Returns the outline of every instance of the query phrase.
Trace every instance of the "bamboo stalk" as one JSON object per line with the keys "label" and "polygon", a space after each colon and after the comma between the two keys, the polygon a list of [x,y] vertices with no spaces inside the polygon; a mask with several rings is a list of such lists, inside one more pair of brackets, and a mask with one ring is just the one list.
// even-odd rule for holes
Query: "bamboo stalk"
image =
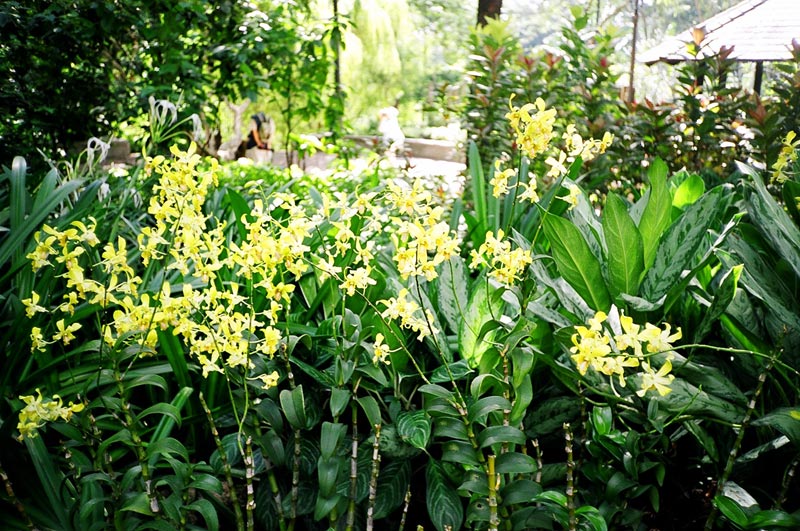
{"label": "bamboo stalk", "polygon": [[497,499],[497,489],[499,482],[495,469],[495,462],[496,456],[493,454],[488,456],[488,472],[487,476],[488,482],[488,495],[489,517],[489,531],[497,531],[499,526],[498,508]]}
{"label": "bamboo stalk", "polygon": [[353,531],[355,520],[355,509],[357,493],[358,451],[357,410],[356,401],[351,401],[352,423],[352,437],[350,463],[350,485],[349,502],[347,514],[346,531]]}
{"label": "bamboo stalk", "polygon": [[405,495],[404,500],[404,504],[398,531],[403,531],[404,529],[411,497],[411,490],[409,486]]}
{"label": "bamboo stalk", "polygon": [[577,518],[575,508],[575,495],[574,472],[575,464],[573,458],[573,439],[570,424],[565,422],[563,426],[565,433],[565,449],[567,456],[567,485],[566,490],[567,506],[569,517],[569,531],[575,531],[577,528]]}
{"label": "bamboo stalk", "polygon": [[381,424],[375,424],[375,436],[373,445],[372,466],[369,488],[367,514],[366,531],[372,531],[374,523],[374,507],[377,494],[377,484],[380,467],[381,456],[379,452],[380,435],[381,429]]}
{"label": "bamboo stalk", "polygon": [[233,508],[238,530],[244,530],[244,521],[236,492],[236,487],[233,481],[230,464],[227,459],[227,455],[222,444],[220,437],[213,418],[213,415],[205,400],[202,392],[199,393],[199,400],[204,411],[211,430],[212,435],[218,451],[230,497]]}

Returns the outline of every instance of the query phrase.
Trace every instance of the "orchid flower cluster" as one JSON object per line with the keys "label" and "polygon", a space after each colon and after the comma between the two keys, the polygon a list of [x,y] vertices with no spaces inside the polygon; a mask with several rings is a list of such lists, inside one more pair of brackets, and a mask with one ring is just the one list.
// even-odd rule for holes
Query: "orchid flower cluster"
{"label": "orchid flower cluster", "polygon": [[75,404],[71,402],[65,407],[63,401],[58,395],[45,399],[40,390],[36,388],[36,396],[30,395],[19,397],[25,405],[19,414],[19,419],[17,428],[20,434],[19,439],[36,437],[39,429],[47,423],[59,420],[69,421],[74,413],[81,412],[85,408],[83,403]]}
{"label": "orchid flower cluster", "polygon": [[[331,279],[345,297],[365,297],[381,276],[376,265],[376,246],[393,244],[396,265],[403,280],[417,276],[434,279],[441,264],[460,252],[458,239],[444,219],[444,211],[421,185],[390,182],[384,191],[351,195],[339,193],[324,197],[322,211],[310,212],[294,194],[280,193],[254,199],[252,209],[238,220],[241,238],[232,238],[226,222],[203,212],[209,190],[216,185],[216,160],[207,168],[193,145],[185,152],[173,146],[172,157],[157,156],[148,160],[144,170],[159,177],[147,209],[152,222],[139,230],[135,247],[122,236],[104,244],[96,235],[97,220],[76,221],[63,230],[46,225],[33,236],[37,247],[28,255],[34,271],[52,267],[66,288],[62,300],[44,300],[52,295],[34,291],[23,302],[29,319],[50,312],[55,318],[45,326],[31,328],[32,353],[45,352],[56,344],[67,345],[86,332],[75,308],[84,305],[102,308],[108,320],[100,324],[103,348],[134,351],[143,356],[156,353],[162,333],[178,336],[206,377],[215,372],[239,379],[260,381],[265,389],[278,385],[281,375],[267,367],[286,340],[278,325],[288,317],[298,280],[313,268],[319,283]],[[394,297],[376,302],[383,319],[398,321],[399,326],[415,333],[420,340],[435,332],[431,309],[423,309],[405,288]],[[391,351],[384,335],[376,334],[372,345],[366,344],[366,360],[377,365],[389,364]]]}
{"label": "orchid flower cluster", "polygon": [[795,175],[796,171],[795,167],[798,161],[800,146],[800,139],[796,139],[798,134],[794,131],[789,131],[782,141],[782,146],[776,161],[772,166],[772,182],[783,183],[791,177]]}
{"label": "orchid flower cluster", "polygon": [[[524,155],[531,159],[546,153],[555,151],[544,160],[550,169],[545,176],[556,179],[567,174],[569,165],[578,158],[586,162],[605,152],[613,141],[613,135],[606,131],[601,139],[584,139],[578,134],[574,125],[570,123],[562,134],[563,148],[552,148],[551,142],[555,136],[554,128],[556,113],[556,109],[547,109],[544,100],[537,98],[535,102],[525,104],[521,107],[513,106],[513,95],[509,102],[509,111],[506,116],[515,135],[516,144]],[[527,182],[517,179],[517,184],[513,185],[508,184],[519,175],[516,168],[503,168],[506,163],[503,159],[496,159],[494,176],[490,181],[493,196],[499,198],[510,193],[513,188],[518,187],[523,190],[515,197],[520,201],[539,202],[536,175],[530,174]],[[573,183],[567,183],[568,195],[559,198],[570,204],[570,208],[576,206],[580,188]]]}
{"label": "orchid flower cluster", "polygon": [[[587,326],[575,326],[575,332],[571,338],[573,345],[570,349],[572,359],[581,375],[585,375],[590,368],[595,371],[608,376],[616,376],[621,387],[626,387],[626,368],[639,368],[640,384],[636,394],[642,398],[651,389],[664,396],[671,392],[671,384],[674,379],[671,360],[674,356],[673,343],[682,337],[680,327],[673,334],[669,323],[665,323],[662,328],[646,322],[644,327],[635,323],[630,316],[620,315],[619,320],[620,330],[610,333],[608,325],[608,315],[600,310],[589,321]],[[659,369],[653,368],[649,358],[656,354],[666,354],[666,359]]]}

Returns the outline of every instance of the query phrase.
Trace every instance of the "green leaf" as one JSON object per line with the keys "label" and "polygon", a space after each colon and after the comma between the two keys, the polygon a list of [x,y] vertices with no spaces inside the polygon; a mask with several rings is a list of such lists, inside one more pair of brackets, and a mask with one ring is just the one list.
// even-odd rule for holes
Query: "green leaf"
{"label": "green leaf", "polygon": [[[508,506],[516,504],[527,504],[538,495],[542,493],[542,487],[537,483],[528,479],[518,479],[510,482],[501,489],[500,493],[503,505]],[[499,462],[502,455],[497,457]]]}
{"label": "green leaf", "polygon": [[477,224],[474,229],[480,236],[481,241],[476,242],[478,245],[482,242],[483,236],[490,226],[486,205],[487,189],[483,169],[477,144],[470,140],[468,151],[468,165],[470,176],[470,182],[475,208],[475,215]]}
{"label": "green leaf", "polygon": [[526,419],[527,433],[530,438],[535,438],[561,431],[565,422],[572,422],[579,417],[581,409],[581,402],[578,398],[570,396],[558,396],[543,401],[530,414]]}
{"label": "green leaf", "polygon": [[217,513],[212,503],[206,499],[198,499],[186,506],[187,510],[199,513],[203,518],[206,524],[207,531],[217,531],[219,528],[219,523]]}
{"label": "green leaf", "polygon": [[330,408],[332,417],[337,417],[342,414],[349,403],[350,402],[351,394],[348,389],[338,388],[333,388],[331,391]]}
{"label": "green leaf", "polygon": [[486,324],[499,316],[502,308],[502,301],[494,296],[497,289],[490,284],[485,276],[481,276],[473,285],[473,289],[466,310],[463,315],[459,329],[459,347],[462,358],[466,360],[471,368],[479,367],[482,356],[491,347],[490,341],[496,333],[490,331],[485,338],[479,335]]}
{"label": "green leaf", "polygon": [[157,329],[158,343],[158,347],[166,356],[178,384],[182,388],[194,386],[189,376],[189,371],[187,363],[187,358],[178,338],[171,330],[165,331]]}
{"label": "green leaf", "polygon": [[410,486],[411,474],[411,460],[400,460],[398,461],[393,461],[381,467],[378,479],[374,510],[374,519],[383,519],[402,504],[406,493]]}
{"label": "green leaf", "polygon": [[687,206],[692,204],[702,196],[705,191],[705,183],[701,177],[696,174],[692,174],[681,183],[675,191],[672,202],[672,206],[679,209],[683,209]]}
{"label": "green leaf", "polygon": [[332,423],[327,421],[322,423],[320,438],[320,449],[322,458],[328,458],[333,457],[339,447],[347,429],[346,425],[339,423]]}
{"label": "green leaf", "polygon": [[749,519],[749,528],[754,529],[763,529],[773,527],[780,527],[790,529],[796,529],[800,528],[800,517],[794,514],[790,514],[779,510],[766,510],[758,512]]}
{"label": "green leaf", "polygon": [[404,412],[399,415],[397,421],[397,432],[403,440],[415,447],[421,449],[425,449],[430,439],[431,433],[431,421],[424,410],[409,412]]}
{"label": "green leaf", "polygon": [[153,516],[154,514],[150,507],[150,501],[145,493],[141,492],[126,501],[120,511],[129,511],[148,516]]}
{"label": "green leaf", "polygon": [[426,469],[426,480],[427,484],[426,495],[426,503],[431,520],[438,531],[444,531],[448,527],[453,530],[460,530],[464,519],[464,508],[458,495],[453,487],[449,483],[442,467],[436,461],[430,460]]}
{"label": "green leaf", "polygon": [[329,514],[337,504],[342,497],[338,495],[335,495],[329,498],[325,498],[320,495],[317,498],[314,510],[314,520],[320,520]]}
{"label": "green leaf", "polygon": [[296,429],[306,429],[308,421],[305,410],[305,403],[302,385],[298,385],[296,388],[291,390],[285,389],[280,392],[279,399],[281,404],[281,408],[289,423]]}
{"label": "green leaf", "polygon": [[337,480],[341,468],[342,460],[339,458],[329,458],[319,457],[317,465],[317,472],[319,491],[319,497],[329,499],[335,492],[337,484]]}
{"label": "green leaf", "polygon": [[517,452],[512,451],[497,455],[495,467],[497,473],[504,474],[517,474],[532,473],[536,470],[537,466],[536,460],[531,456]]}
{"label": "green leaf", "polygon": [[176,454],[182,457],[186,463],[189,461],[188,451],[182,443],[174,438],[168,437],[159,440],[151,444],[147,448],[147,454],[149,458],[152,458],[159,455],[169,455]]}
{"label": "green leaf", "polygon": [[681,378],[676,378],[671,385],[672,391],[664,397],[654,396],[652,390],[648,395],[659,401],[659,405],[674,413],[678,413],[700,417],[710,417],[720,419],[733,424],[740,422],[744,415],[744,408],[710,394],[692,385]]}
{"label": "green leaf", "polygon": [[[729,185],[721,185],[710,191],[686,210],[664,234],[651,268],[648,272],[641,287],[642,296],[649,301],[658,301],[674,286],[678,284],[684,271],[693,269],[699,261],[697,257],[703,243],[707,240],[709,230],[722,224],[722,219],[733,198],[733,188]],[[644,241],[648,240],[642,232]]]}
{"label": "green leaf", "polygon": [[638,293],[639,284],[644,268],[644,253],[643,241],[638,229],[629,215],[624,202],[616,194],[608,194],[606,201],[606,206],[603,212],[602,223],[608,253],[607,264],[610,291],[615,295],[622,293],[634,295]]}
{"label": "green leaf", "polygon": [[448,399],[453,399],[453,392],[439,385],[433,384],[426,384],[419,387],[419,392],[429,395],[441,398]]}
{"label": "green leaf", "polygon": [[375,398],[371,396],[357,397],[357,401],[363,410],[369,421],[371,426],[374,426],[382,423],[382,420],[379,406]]}
{"label": "green leaf", "polygon": [[747,528],[748,519],[747,515],[743,509],[733,500],[726,496],[719,495],[714,498],[714,504],[726,518],[739,527],[743,528]]}
{"label": "green leaf", "polygon": [[492,411],[498,411],[511,410],[512,405],[505,397],[493,395],[479,399],[468,407],[467,419],[472,423],[481,423],[485,422],[485,416]]}
{"label": "green leaf", "polygon": [[588,521],[594,531],[607,531],[608,527],[606,522],[599,510],[595,507],[591,506],[585,506],[578,508],[574,513],[581,519]]}
{"label": "green leaf", "polygon": [[796,276],[800,277],[800,231],[783,208],[775,200],[770,194],[757,172],[753,168],[739,163],[738,169],[752,178],[752,193],[745,195],[749,207],[748,212],[752,218],[755,225],[759,226],[764,237],[771,242],[778,255],[786,260],[794,272]]}
{"label": "green leaf", "polygon": [[183,387],[176,395],[171,402],[171,404],[177,414],[175,418],[166,416],[160,420],[150,439],[151,443],[168,436],[175,425],[181,423],[180,411],[188,401],[189,396],[193,393],[194,389],[190,387]]}
{"label": "green leaf", "polygon": [[499,443],[505,443],[525,445],[527,439],[524,433],[516,427],[510,426],[491,426],[480,431],[477,436],[479,447],[484,448]]}
{"label": "green leaf", "polygon": [[758,419],[751,423],[755,426],[761,426],[773,428],[783,434],[797,446],[800,447],[800,407],[786,407],[777,409]]}
{"label": "green leaf", "polygon": [[726,310],[734,298],[744,265],[739,263],[731,269],[726,271],[715,293],[711,304],[707,311],[703,312],[703,318],[700,324],[695,331],[693,342],[700,343],[705,336],[711,331],[713,325]]}
{"label": "green leaf", "polygon": [[24,442],[38,478],[43,488],[44,495],[48,502],[48,508],[53,512],[61,529],[71,529],[70,520],[67,512],[67,508],[60,498],[61,486],[65,478],[53,460],[46,447],[42,437],[25,437]]}
{"label": "green leaf", "polygon": [[[41,206],[38,210],[30,212],[28,216],[24,218],[24,223],[12,230],[0,245],[0,265],[5,264],[14,253],[20,258],[27,237],[35,231],[59,205],[63,201],[72,193],[79,189],[83,185],[83,180],[71,180],[58,187],[47,199],[42,202]],[[16,204],[11,207],[17,210],[22,205]],[[18,196],[14,195],[14,200],[18,201]]]}
{"label": "green leaf", "polygon": [[438,286],[438,309],[451,330],[455,332],[459,331],[468,302],[468,296],[469,280],[463,258],[454,255],[449,261],[443,263],[439,269]]}
{"label": "green leaf", "polygon": [[533,392],[532,381],[530,377],[526,377],[520,384],[521,385],[515,387],[515,394],[511,411],[509,418],[510,423],[517,425],[521,421],[527,412],[530,405],[533,399]]}
{"label": "green leaf", "polygon": [[661,159],[655,158],[648,171],[648,178],[650,185],[643,199],[645,204],[638,227],[643,243],[643,255],[644,271],[649,270],[653,263],[659,243],[663,233],[670,224],[671,220],[671,208],[672,200],[666,182],[668,167]]}
{"label": "green leaf", "polygon": [[463,359],[451,364],[443,364],[435,369],[431,374],[429,380],[433,383],[440,383],[451,382],[451,376],[453,381],[457,381],[462,379],[474,372],[467,361]]}
{"label": "green leaf", "polygon": [[544,216],[543,225],[544,232],[550,243],[552,254],[559,272],[591,308],[596,310],[609,311],[611,304],[610,297],[601,270],[600,263],[594,255],[578,229],[569,220],[548,214]]}
{"label": "green leaf", "polygon": [[592,410],[592,424],[598,435],[608,435],[611,431],[613,420],[612,412],[610,407],[605,407],[595,406]]}
{"label": "green leaf", "polygon": [[464,465],[473,466],[480,466],[477,453],[470,443],[455,440],[444,442],[441,447],[442,451],[441,460],[459,463]]}

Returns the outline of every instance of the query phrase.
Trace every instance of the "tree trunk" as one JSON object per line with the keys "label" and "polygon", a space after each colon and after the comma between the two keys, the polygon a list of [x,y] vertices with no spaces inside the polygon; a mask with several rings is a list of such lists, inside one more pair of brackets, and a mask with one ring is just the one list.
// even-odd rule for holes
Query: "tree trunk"
{"label": "tree trunk", "polygon": [[479,0],[478,5],[478,10],[477,23],[480,27],[486,25],[488,18],[499,18],[502,7],[502,0]]}

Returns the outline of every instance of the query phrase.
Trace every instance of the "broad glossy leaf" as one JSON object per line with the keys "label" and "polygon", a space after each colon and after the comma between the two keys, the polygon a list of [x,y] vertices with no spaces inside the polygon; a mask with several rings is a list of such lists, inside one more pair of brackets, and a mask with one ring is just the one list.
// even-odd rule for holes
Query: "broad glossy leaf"
{"label": "broad glossy leaf", "polygon": [[[537,483],[528,479],[520,479],[511,482],[504,486],[500,492],[502,499],[502,505],[507,506],[517,504],[526,504],[542,492],[542,487]],[[498,459],[503,456],[498,456]]]}
{"label": "broad glossy leaf", "polygon": [[171,437],[167,437],[150,444],[147,448],[147,454],[149,458],[159,455],[172,455],[174,454],[182,457],[185,462],[189,461],[188,451],[182,443],[176,439]]}
{"label": "broad glossy leaf", "polygon": [[449,261],[443,263],[439,269],[438,286],[438,310],[452,331],[458,332],[468,303],[468,296],[469,280],[463,258],[454,255]]}
{"label": "broad glossy leaf", "polygon": [[470,443],[455,440],[445,442],[441,445],[442,451],[441,460],[459,463],[470,466],[480,466],[477,453]]}
{"label": "broad glossy leaf", "polygon": [[525,445],[527,439],[524,433],[518,428],[511,426],[490,426],[479,431],[477,435],[479,447],[484,448],[499,443],[503,443]]}
{"label": "broad glossy leaf", "polygon": [[668,170],[666,163],[657,158],[653,162],[648,170],[648,178],[650,186],[645,194],[646,201],[638,226],[643,242],[643,250],[644,270],[647,271],[653,263],[659,243],[664,232],[671,223],[671,212],[672,200],[666,182]]}
{"label": "broad glossy leaf", "polygon": [[509,420],[512,424],[518,424],[523,418],[527,412],[530,405],[533,399],[533,390],[531,378],[527,375],[519,385],[515,387],[515,394]]}
{"label": "broad glossy leaf", "polygon": [[330,458],[320,457],[317,464],[317,475],[320,498],[330,498],[336,490],[338,476],[343,464],[343,459],[336,457]]}
{"label": "broad glossy leaf", "polygon": [[596,310],[609,311],[611,300],[601,270],[600,263],[594,255],[578,229],[569,221],[563,218],[551,215],[545,215],[543,222],[544,232],[550,242],[552,254],[560,273],[590,307]]}
{"label": "broad glossy leaf", "polygon": [[607,267],[610,291],[615,295],[625,293],[634,295],[638,293],[638,287],[644,268],[644,253],[643,241],[638,229],[628,214],[625,204],[616,194],[608,194],[606,201],[606,206],[603,212],[602,222],[608,254],[607,259]]}
{"label": "broad glossy leaf", "polygon": [[680,378],[676,378],[671,385],[672,392],[663,397],[659,396],[652,390],[644,397],[659,401],[659,405],[674,413],[679,413],[703,417],[716,418],[733,424],[741,421],[744,415],[744,408],[705,392]]}
{"label": "broad glossy leaf", "polygon": [[800,526],[800,516],[783,511],[777,510],[762,510],[753,515],[749,522],[750,529],[767,529],[776,527],[797,530]]}
{"label": "broad glossy leaf", "polygon": [[492,332],[485,338],[480,336],[480,332],[488,322],[499,317],[503,302],[493,294],[498,290],[488,282],[484,275],[473,283],[472,292],[466,310],[463,315],[459,331],[459,346],[461,357],[467,361],[470,367],[478,367],[482,357],[490,346],[489,342],[496,333]]}
{"label": "broad glossy leaf", "polygon": [[468,420],[473,423],[477,422],[481,423],[485,421],[485,416],[492,411],[502,411],[511,409],[511,404],[508,399],[501,396],[492,395],[480,399],[469,406],[467,414]]}
{"label": "broad glossy leaf", "polygon": [[435,369],[431,374],[429,381],[433,383],[441,383],[450,382],[452,376],[452,380],[457,381],[463,379],[467,376],[475,371],[471,368],[466,360],[462,359],[454,363],[446,365],[443,364]]}
{"label": "broad glossy leaf", "polygon": [[305,402],[302,385],[298,385],[295,389],[290,390],[286,389],[282,390],[279,396],[282,410],[288,422],[296,429],[306,429],[308,422],[305,409]]}
{"label": "broad glossy leaf", "polygon": [[320,438],[320,449],[322,458],[329,458],[334,456],[342,441],[347,429],[346,424],[327,422],[322,422]]}
{"label": "broad glossy leaf", "polygon": [[771,242],[778,255],[785,259],[794,271],[795,275],[800,276],[800,230],[785,211],[773,198],[769,193],[757,172],[751,167],[741,164],[737,168],[751,178],[753,193],[748,194],[746,198],[749,206],[748,211],[754,223],[761,228],[762,233],[767,240]]}
{"label": "broad glossy leaf", "polygon": [[375,398],[371,396],[357,397],[357,401],[361,407],[372,427],[378,424],[381,424],[381,415],[379,406]]}
{"label": "broad glossy leaf", "polygon": [[405,412],[398,416],[397,423],[397,429],[398,433],[403,440],[415,447],[421,449],[425,449],[430,439],[431,431],[431,420],[424,410],[409,412]]}
{"label": "broad glossy leaf", "polygon": [[426,497],[428,512],[434,525],[438,531],[445,531],[447,526],[454,530],[460,529],[464,520],[464,509],[459,496],[446,477],[442,467],[436,461],[430,460],[426,469],[426,480],[427,484]]}
{"label": "broad glossy leaf", "polygon": [[713,300],[708,310],[704,312],[702,321],[695,331],[693,342],[700,343],[705,336],[710,332],[713,325],[726,310],[735,296],[742,270],[744,266],[739,264],[726,271],[718,287],[715,291]]}
{"label": "broad glossy leaf", "polygon": [[199,513],[203,518],[206,524],[207,531],[217,531],[219,528],[219,523],[217,513],[215,508],[209,500],[200,498],[185,506],[187,510]]}
{"label": "broad glossy leaf", "polygon": [[692,174],[685,179],[676,189],[672,201],[672,206],[679,209],[683,209],[687,206],[693,203],[702,196],[705,191],[705,184],[702,178],[696,174]]}
{"label": "broad glossy leaf", "polygon": [[796,445],[800,447],[800,406],[795,407],[788,407],[777,409],[758,419],[751,423],[755,426],[761,426],[773,428],[786,436]]}
{"label": "broad glossy leaf", "polygon": [[411,460],[401,460],[399,461],[393,461],[382,467],[379,474],[374,509],[374,515],[375,519],[380,519],[387,516],[402,504],[406,493],[410,486],[411,472]]}
{"label": "broad glossy leaf", "polygon": [[517,452],[507,452],[497,456],[496,459],[495,469],[497,473],[503,474],[507,473],[512,474],[517,474],[532,473],[536,470],[537,466],[536,460],[531,456]]}
{"label": "broad glossy leaf", "polygon": [[739,527],[743,528],[747,527],[748,517],[744,510],[732,499],[726,496],[719,495],[714,498],[714,504],[726,518]]}
{"label": "broad glossy leaf", "polygon": [[[685,271],[694,269],[700,261],[698,257],[709,237],[708,231],[722,227],[724,215],[733,198],[733,188],[729,185],[722,185],[713,189],[692,205],[673,223],[663,236],[652,265],[646,275],[641,287],[642,296],[648,301],[657,301],[681,280],[681,275]],[[643,240],[647,240],[643,232]]]}

